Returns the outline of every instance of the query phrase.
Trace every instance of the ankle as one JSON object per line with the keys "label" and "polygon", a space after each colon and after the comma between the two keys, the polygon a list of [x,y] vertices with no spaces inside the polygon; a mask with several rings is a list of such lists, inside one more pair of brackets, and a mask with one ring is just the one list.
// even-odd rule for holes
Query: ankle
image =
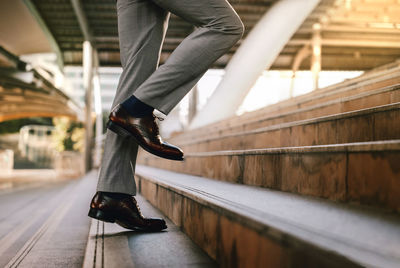
{"label": "ankle", "polygon": [[144,117],[152,114],[154,110],[154,108],[141,101],[138,99],[133,95],[127,99],[123,102],[122,101],[121,105],[131,116],[138,117]]}
{"label": "ankle", "polygon": [[101,192],[104,196],[115,199],[119,199],[120,200],[124,199],[128,197],[129,197],[133,196],[128,194],[123,193],[111,192]]}

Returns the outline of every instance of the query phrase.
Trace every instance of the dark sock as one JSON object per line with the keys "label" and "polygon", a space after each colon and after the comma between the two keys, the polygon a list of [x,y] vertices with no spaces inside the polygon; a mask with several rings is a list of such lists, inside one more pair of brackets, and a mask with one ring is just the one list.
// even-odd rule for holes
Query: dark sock
{"label": "dark sock", "polygon": [[122,101],[121,105],[131,116],[138,117],[144,117],[153,113],[154,108],[144,103],[132,95],[132,96],[127,99],[123,102]]}
{"label": "dark sock", "polygon": [[122,193],[108,192],[102,192],[105,196],[115,199],[119,199],[119,200],[123,199],[127,197],[129,197],[132,195]]}

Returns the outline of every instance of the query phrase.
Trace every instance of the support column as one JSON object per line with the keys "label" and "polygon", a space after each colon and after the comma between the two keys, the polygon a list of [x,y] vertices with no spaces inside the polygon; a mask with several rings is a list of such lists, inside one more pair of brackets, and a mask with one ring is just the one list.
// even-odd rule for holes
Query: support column
{"label": "support column", "polygon": [[190,127],[191,129],[222,120],[223,119],[234,116],[241,103],[260,75],[264,70],[269,69],[281,51],[292,36],[321,0],[281,0],[274,4],[257,24],[244,41],[227,66],[225,76],[208,102],[205,106],[195,117]]}
{"label": "support column", "polygon": [[188,123],[190,124],[197,112],[198,96],[198,85],[196,84],[194,88],[190,91],[189,99]]}
{"label": "support column", "polygon": [[91,115],[92,109],[92,98],[93,92],[92,88],[93,70],[93,47],[89,41],[84,41],[83,46],[83,83],[85,91],[85,171],[87,172],[91,170],[92,166],[92,148],[93,128],[93,124]]}
{"label": "support column", "polygon": [[96,116],[95,139],[95,150],[93,162],[95,168],[98,168],[100,166],[102,153],[103,133],[103,118],[102,109],[101,90],[99,74],[99,60],[97,50],[94,50],[94,74],[93,79],[94,107]]}
{"label": "support column", "polygon": [[[101,153],[101,146],[99,150],[99,136],[101,136],[102,132],[102,117],[100,122],[99,118],[101,116],[101,103],[99,79],[97,70],[99,65],[99,62],[97,52],[93,47],[95,41],[86,16],[81,0],[70,0],[73,9],[79,23],[80,28],[85,39],[83,46],[83,58],[84,80],[84,86],[86,94],[85,98],[86,108],[86,120],[85,125],[86,129],[85,144],[85,168],[87,173],[92,168],[93,124],[91,114],[92,110],[93,84],[94,82],[95,98],[96,126],[95,161],[94,163],[96,167],[99,165],[100,157],[98,154]],[[96,74],[94,77],[94,66],[95,66]]]}
{"label": "support column", "polygon": [[53,51],[56,53],[57,57],[57,62],[58,66],[62,71],[64,66],[63,55],[59,46],[54,36],[43,19],[32,0],[23,0],[24,3],[30,12],[45,35]]}
{"label": "support column", "polygon": [[311,69],[313,80],[313,90],[314,90],[318,89],[319,85],[318,86],[319,80],[319,74],[321,70],[321,35],[320,30],[321,32],[321,26],[318,22],[313,25],[312,47],[312,52]]}
{"label": "support column", "polygon": [[294,59],[292,66],[292,72],[293,72],[291,81],[290,90],[290,95],[291,99],[293,97],[293,93],[296,76],[296,72],[297,72],[301,64],[305,58],[309,57],[309,56],[311,53],[310,46],[308,45],[304,45],[297,53]]}

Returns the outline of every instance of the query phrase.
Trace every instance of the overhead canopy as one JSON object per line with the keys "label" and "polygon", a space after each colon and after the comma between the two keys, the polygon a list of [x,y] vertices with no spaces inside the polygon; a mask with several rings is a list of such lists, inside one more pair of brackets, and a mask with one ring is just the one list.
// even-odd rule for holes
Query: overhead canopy
{"label": "overhead canopy", "polygon": [[[39,26],[34,17],[33,18],[22,0],[0,0],[0,45],[13,53],[17,55],[34,53],[51,52],[52,49],[45,35]],[[6,64],[6,61],[0,61]]]}
{"label": "overhead canopy", "polygon": [[0,123],[9,120],[30,117],[43,117],[66,116],[76,119],[82,119],[82,108],[61,91],[53,85],[52,81],[43,76],[38,70],[32,68],[26,63],[20,60],[0,46],[0,54],[2,57],[2,67],[0,67]]}
{"label": "overhead canopy", "polygon": [[[292,69],[295,57],[301,49],[310,44],[314,23],[320,23],[322,39],[322,70],[366,70],[390,62],[400,57],[400,6],[397,0],[323,0],[293,36],[273,64],[271,69]],[[2,7],[6,3],[15,7],[20,6],[23,1],[26,6],[12,9],[16,14],[12,16],[8,15],[9,23],[1,23],[0,32],[4,32],[4,28],[16,27],[18,23],[26,26],[26,31],[19,26],[18,31],[8,30],[14,33],[7,36],[1,35],[0,43],[7,43],[6,48],[19,55],[32,52],[32,47],[44,40],[44,36],[48,40],[47,49],[58,50],[64,65],[82,65],[82,44],[84,38],[76,16],[70,0],[3,0]],[[115,0],[83,0],[82,5],[90,30],[93,35],[96,48],[98,49],[101,66],[120,66],[120,61],[117,28],[117,18]],[[277,0],[231,0],[230,2],[238,13],[246,27],[245,37],[263,15]],[[172,14],[162,53],[161,64],[183,39],[194,30],[193,26]],[[25,16],[28,9],[35,19],[43,22],[42,29],[45,34],[38,34],[30,19]],[[214,67],[223,68],[237,48],[240,43],[215,63]],[[310,69],[310,61],[306,59],[300,64],[300,69]],[[31,42],[23,48],[20,43],[22,37],[26,40],[37,40]],[[4,18],[5,13],[9,13],[10,9],[0,8],[0,18]],[[46,45],[42,45],[42,50],[46,50]],[[282,17],[282,21],[291,19]],[[264,33],[268,36],[268,28]],[[19,36],[17,41],[13,35]]]}

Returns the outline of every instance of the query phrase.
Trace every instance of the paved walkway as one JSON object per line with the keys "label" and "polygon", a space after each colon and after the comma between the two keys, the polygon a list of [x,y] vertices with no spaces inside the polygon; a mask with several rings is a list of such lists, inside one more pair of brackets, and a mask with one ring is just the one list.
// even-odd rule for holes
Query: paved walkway
{"label": "paved walkway", "polygon": [[32,184],[28,183],[26,187],[21,186],[1,191],[0,196],[0,209],[1,213],[0,226],[0,267],[81,267],[83,261],[90,221],[87,216],[87,205],[89,201],[89,193],[94,191],[94,177],[87,176],[79,180],[67,180],[59,181],[39,180]]}
{"label": "paved walkway", "polygon": [[[90,200],[95,190],[97,172],[93,171],[82,179],[74,180],[33,179],[26,181],[22,179],[16,179],[20,184],[0,189],[0,267],[83,267],[150,267],[211,267],[215,266],[212,260],[172,223],[167,219],[168,229],[158,233],[146,233],[127,230],[116,225],[92,220],[87,216]],[[146,201],[141,196],[137,197],[143,213],[147,216],[164,217]],[[3,178],[0,184],[4,184],[7,180]]]}

